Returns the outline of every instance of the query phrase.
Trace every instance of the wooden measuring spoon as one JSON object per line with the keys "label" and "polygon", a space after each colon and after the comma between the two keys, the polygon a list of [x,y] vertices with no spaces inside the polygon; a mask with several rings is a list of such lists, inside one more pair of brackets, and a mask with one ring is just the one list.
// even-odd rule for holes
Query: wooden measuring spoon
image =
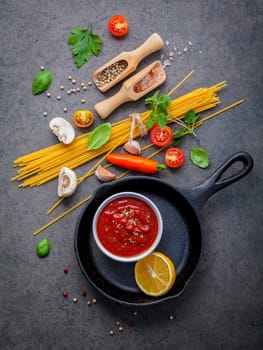
{"label": "wooden measuring spoon", "polygon": [[[96,70],[93,74],[93,80],[97,88],[102,92],[104,92],[114,86],[134,71],[136,70],[137,66],[141,60],[152,53],[161,49],[164,45],[162,38],[156,33],[154,33],[140,46],[136,49],[132,51],[123,52]],[[116,70],[120,72],[116,74]]]}
{"label": "wooden measuring spoon", "polygon": [[149,65],[132,77],[124,82],[120,90],[116,94],[109,98],[96,104],[94,107],[99,116],[103,119],[105,119],[118,107],[123,103],[131,101],[135,101],[139,99],[163,83],[166,79],[166,74],[164,70],[160,61],[155,61]]}

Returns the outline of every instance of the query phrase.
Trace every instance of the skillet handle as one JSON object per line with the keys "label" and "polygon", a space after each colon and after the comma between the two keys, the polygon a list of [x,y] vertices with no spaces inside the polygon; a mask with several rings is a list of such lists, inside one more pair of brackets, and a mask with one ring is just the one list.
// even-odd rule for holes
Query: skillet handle
{"label": "skillet handle", "polygon": [[[191,189],[190,192],[185,195],[190,201],[193,206],[197,211],[201,210],[203,206],[209,197],[220,190],[230,185],[235,182],[244,177],[252,170],[253,166],[253,158],[249,153],[245,152],[237,152],[229,158],[207,178],[207,180]],[[238,162],[241,162],[243,166],[232,175],[226,175],[227,171]]]}

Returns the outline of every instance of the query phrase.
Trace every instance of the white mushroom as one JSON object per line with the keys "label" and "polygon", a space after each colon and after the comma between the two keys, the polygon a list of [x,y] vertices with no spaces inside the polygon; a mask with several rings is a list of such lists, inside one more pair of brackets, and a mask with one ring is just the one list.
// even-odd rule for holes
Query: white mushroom
{"label": "white mushroom", "polygon": [[69,144],[74,140],[75,136],[75,132],[71,124],[63,118],[57,117],[58,118],[54,118],[50,121],[49,126],[53,133],[58,137],[59,141],[64,143],[65,144]]}
{"label": "white mushroom", "polygon": [[112,181],[116,179],[116,175],[111,172],[105,168],[100,165],[99,165],[95,172],[95,174],[100,181],[104,182],[108,182]]}
{"label": "white mushroom", "polygon": [[74,193],[77,187],[77,177],[74,171],[69,168],[63,166],[60,170],[58,180],[58,184],[57,193],[59,197],[68,197]]}

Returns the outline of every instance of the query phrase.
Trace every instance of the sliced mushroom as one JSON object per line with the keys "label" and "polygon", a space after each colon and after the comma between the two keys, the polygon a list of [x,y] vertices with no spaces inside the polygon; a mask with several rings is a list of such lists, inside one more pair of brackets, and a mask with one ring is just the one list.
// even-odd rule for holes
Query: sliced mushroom
{"label": "sliced mushroom", "polygon": [[75,136],[75,132],[71,124],[63,118],[57,117],[58,118],[54,118],[50,121],[49,126],[53,133],[58,137],[59,141],[64,143],[65,144],[69,144],[74,140]]}
{"label": "sliced mushroom", "polygon": [[111,172],[105,168],[100,165],[99,165],[95,172],[95,174],[100,181],[104,182],[108,182],[112,181],[116,179],[116,175]]}
{"label": "sliced mushroom", "polygon": [[57,193],[59,197],[68,197],[74,193],[77,187],[77,177],[74,171],[69,168],[63,166],[60,170],[58,180],[58,184]]}

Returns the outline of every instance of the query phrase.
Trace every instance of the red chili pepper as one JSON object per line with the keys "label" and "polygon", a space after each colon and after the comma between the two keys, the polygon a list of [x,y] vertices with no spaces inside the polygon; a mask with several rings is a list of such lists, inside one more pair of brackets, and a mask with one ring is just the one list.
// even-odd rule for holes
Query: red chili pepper
{"label": "red chili pepper", "polygon": [[132,170],[148,174],[154,174],[161,170],[165,169],[165,165],[161,164],[154,160],[146,158],[140,156],[121,154],[109,154],[106,158],[109,162],[115,165],[122,167],[126,169]]}

